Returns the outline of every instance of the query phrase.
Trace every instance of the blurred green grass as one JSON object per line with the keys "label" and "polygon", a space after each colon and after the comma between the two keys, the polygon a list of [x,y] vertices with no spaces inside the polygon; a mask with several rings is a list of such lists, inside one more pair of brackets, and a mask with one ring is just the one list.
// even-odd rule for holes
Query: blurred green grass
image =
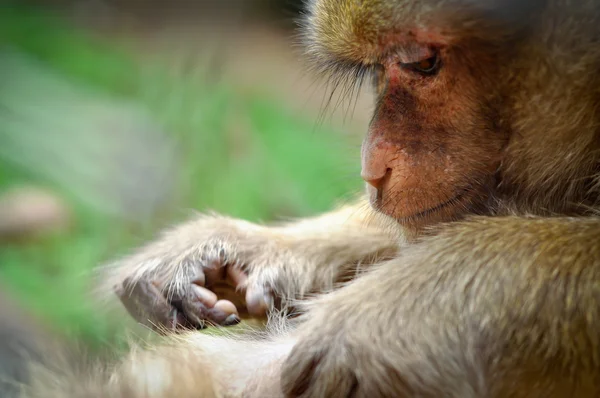
{"label": "blurred green grass", "polygon": [[[134,101],[150,113],[155,122],[173,137],[181,149],[179,162],[178,201],[171,209],[141,223],[134,223],[107,215],[71,196],[69,190],[32,172],[0,160],[0,190],[24,182],[47,186],[62,193],[75,213],[75,226],[67,232],[29,243],[0,245],[0,282],[43,319],[72,338],[81,339],[92,346],[114,341],[123,334],[123,323],[103,312],[96,311],[88,296],[94,284],[89,272],[96,266],[114,258],[146,240],[160,227],[184,218],[188,209],[213,210],[252,220],[270,220],[282,216],[304,216],[329,209],[336,200],[347,196],[359,188],[358,169],[347,169],[356,155],[344,149],[353,144],[350,139],[295,114],[275,99],[256,93],[239,91],[224,78],[214,83],[205,73],[175,74],[159,63],[147,65],[128,49],[114,42],[100,39],[74,27],[59,18],[35,8],[4,6],[0,12],[0,47],[23,52],[74,82],[114,96]],[[4,123],[0,111],[0,132]]]}

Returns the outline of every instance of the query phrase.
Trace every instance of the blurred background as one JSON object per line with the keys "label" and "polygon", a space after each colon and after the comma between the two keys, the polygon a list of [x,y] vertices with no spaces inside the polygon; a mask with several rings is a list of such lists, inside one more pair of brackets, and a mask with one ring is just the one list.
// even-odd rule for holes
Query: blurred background
{"label": "blurred background", "polygon": [[132,0],[2,1],[0,12],[0,290],[6,306],[20,305],[18,311],[33,315],[38,326],[91,347],[117,344],[127,329],[129,318],[99,310],[92,298],[95,286],[93,270],[153,237],[159,229],[190,217],[194,211],[212,210],[259,222],[304,216],[330,209],[337,202],[351,197],[361,190],[359,151],[361,138],[368,122],[370,99],[368,94],[346,99],[331,95],[326,83],[308,72],[298,42],[295,21],[301,16],[301,1],[287,0],[140,1]]}

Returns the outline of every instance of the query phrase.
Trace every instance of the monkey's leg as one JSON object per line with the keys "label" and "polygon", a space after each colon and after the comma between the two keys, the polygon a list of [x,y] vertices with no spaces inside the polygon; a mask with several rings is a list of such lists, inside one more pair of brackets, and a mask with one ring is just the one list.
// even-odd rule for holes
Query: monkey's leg
{"label": "monkey's leg", "polygon": [[[153,327],[173,329],[183,325],[203,326],[205,321],[220,324],[232,323],[230,318],[247,307],[251,314],[263,315],[273,302],[280,301],[280,307],[285,307],[289,301],[304,297],[307,293],[329,290],[338,282],[353,278],[360,269],[395,254],[401,241],[400,231],[396,223],[372,210],[365,201],[315,218],[271,227],[255,225],[244,221],[215,216],[204,216],[175,228],[129,257],[120,261],[110,271],[107,286],[117,286],[117,292],[129,311],[140,321]],[[227,282],[243,295],[236,307],[219,299],[219,289]]]}
{"label": "monkey's leg", "polygon": [[397,259],[387,262],[343,288],[317,300],[306,314],[306,321],[297,332],[300,340],[285,363],[282,375],[284,390],[289,396],[316,397],[530,397],[600,397],[600,218],[579,219],[569,218],[541,219],[508,217],[504,218],[479,218],[449,226],[437,236],[403,251]]}
{"label": "monkey's leg", "polygon": [[62,361],[62,357],[54,357],[44,365],[33,364],[31,384],[23,390],[21,398],[169,398],[173,397],[184,398],[249,397],[264,398],[281,396],[279,370],[282,362],[291,349],[292,341],[282,335],[278,340],[238,339],[211,336],[195,332],[171,338],[161,345],[134,350],[123,360],[110,366],[86,366]]}

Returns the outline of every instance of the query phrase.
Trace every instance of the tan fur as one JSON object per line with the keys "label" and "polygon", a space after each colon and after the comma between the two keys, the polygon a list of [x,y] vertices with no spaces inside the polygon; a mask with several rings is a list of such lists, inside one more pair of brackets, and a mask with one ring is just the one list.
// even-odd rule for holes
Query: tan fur
{"label": "tan fur", "polygon": [[203,263],[210,264],[212,259],[218,259],[220,251],[224,253],[223,263],[236,264],[249,273],[247,284],[241,287],[254,286],[270,288],[283,300],[283,306],[291,300],[303,299],[309,293],[330,291],[336,283],[355,275],[364,267],[395,254],[402,236],[394,222],[373,211],[364,203],[356,207],[345,206],[334,212],[315,218],[268,227],[216,215],[201,215],[197,219],[167,231],[155,242],[139,250],[133,255],[108,268],[105,288],[108,292],[125,279],[133,283],[141,279],[151,279],[163,288],[166,296],[171,296],[182,290],[193,274],[192,269]]}
{"label": "tan fur", "polygon": [[[149,303],[137,300],[151,319],[155,307],[172,308],[168,299],[185,293],[196,272],[209,270],[214,261],[244,270],[249,276],[242,289],[261,288],[303,309],[303,315],[262,335],[215,337],[192,333],[157,348],[141,350],[99,376],[57,385],[39,377],[25,396],[242,397],[595,397],[600,396],[600,166],[599,108],[600,14],[598,1],[537,0],[528,2],[513,0],[315,0],[310,2],[304,33],[317,68],[339,82],[377,72],[379,101],[364,147],[363,167],[389,171],[389,179],[370,190],[374,206],[389,217],[375,212],[362,202],[316,218],[277,226],[262,226],[219,216],[204,216],[175,228],[109,269],[108,287],[116,285],[124,301],[137,285],[151,282],[163,296]],[[437,76],[425,78],[410,73],[401,65],[430,50],[439,52],[444,62]],[[431,204],[442,202],[465,182],[470,187],[464,196],[438,208]],[[298,301],[318,292],[327,293],[308,301]]]}

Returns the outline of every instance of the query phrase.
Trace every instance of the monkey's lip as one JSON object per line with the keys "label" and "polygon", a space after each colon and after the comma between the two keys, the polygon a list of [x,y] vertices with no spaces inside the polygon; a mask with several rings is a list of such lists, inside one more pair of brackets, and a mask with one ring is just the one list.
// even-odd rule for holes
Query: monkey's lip
{"label": "monkey's lip", "polygon": [[[388,215],[394,217],[399,223],[410,222],[419,219],[425,218],[442,210],[449,207],[453,206],[457,204],[471,191],[471,186],[466,187],[461,189],[453,196],[449,199],[434,206],[410,215],[406,216],[399,217],[388,213]],[[386,214],[385,210],[378,206],[376,206],[379,210],[383,210]]]}

